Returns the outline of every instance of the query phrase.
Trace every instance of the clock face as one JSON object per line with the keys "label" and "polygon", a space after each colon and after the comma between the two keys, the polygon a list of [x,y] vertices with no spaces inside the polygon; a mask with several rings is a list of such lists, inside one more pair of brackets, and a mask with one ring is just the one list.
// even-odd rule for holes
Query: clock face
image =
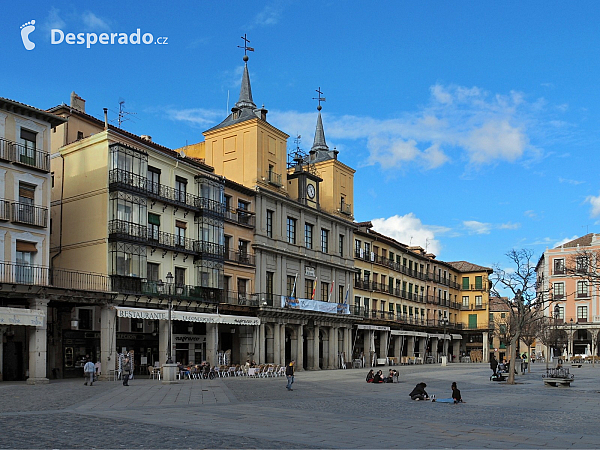
{"label": "clock face", "polygon": [[307,187],[307,194],[310,199],[314,199],[315,195],[315,189],[314,185],[310,184]]}

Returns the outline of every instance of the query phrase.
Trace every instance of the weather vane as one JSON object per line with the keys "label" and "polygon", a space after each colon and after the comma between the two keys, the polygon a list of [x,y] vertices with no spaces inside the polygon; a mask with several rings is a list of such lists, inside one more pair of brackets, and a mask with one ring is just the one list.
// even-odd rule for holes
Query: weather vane
{"label": "weather vane", "polygon": [[316,91],[319,95],[317,98],[313,98],[313,100],[318,100],[318,105],[317,110],[319,111],[322,109],[321,104],[321,102],[325,102],[327,98],[323,97],[322,96],[323,92],[320,90],[320,86]]}
{"label": "weather vane", "polygon": [[247,39],[246,34],[246,32],[241,38],[244,42],[244,46],[239,46],[238,44],[238,48],[243,48],[244,50],[244,55],[243,59],[244,61],[248,61],[247,51],[254,51],[254,48],[248,46],[247,44],[251,42]]}

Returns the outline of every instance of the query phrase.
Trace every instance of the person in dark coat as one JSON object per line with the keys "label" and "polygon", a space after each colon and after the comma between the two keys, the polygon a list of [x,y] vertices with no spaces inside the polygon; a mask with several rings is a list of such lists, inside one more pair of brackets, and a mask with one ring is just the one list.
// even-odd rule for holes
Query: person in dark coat
{"label": "person in dark coat", "polygon": [[287,367],[286,368],[286,376],[288,380],[288,382],[286,388],[289,391],[293,391],[292,386],[294,382],[294,368],[295,360],[291,360]]}
{"label": "person in dark coat", "polygon": [[463,403],[463,402],[460,390],[457,387],[457,383],[455,382],[453,382],[451,386],[452,390],[452,397],[454,401],[454,403]]}
{"label": "person in dark coat", "polygon": [[426,387],[426,383],[422,382],[416,385],[409,395],[410,396],[412,400],[427,400],[429,399],[429,395],[427,393],[424,388]]}
{"label": "person in dark coat", "polygon": [[382,371],[380,370],[374,375],[373,382],[374,383],[383,383],[384,381],[382,375]]}
{"label": "person in dark coat", "polygon": [[366,377],[366,382],[368,383],[372,383],[373,381],[374,376],[374,372],[372,368],[368,373]]}
{"label": "person in dark coat", "polygon": [[493,377],[497,377],[497,374],[498,362],[495,358],[494,355],[491,356],[490,367],[493,371]]}

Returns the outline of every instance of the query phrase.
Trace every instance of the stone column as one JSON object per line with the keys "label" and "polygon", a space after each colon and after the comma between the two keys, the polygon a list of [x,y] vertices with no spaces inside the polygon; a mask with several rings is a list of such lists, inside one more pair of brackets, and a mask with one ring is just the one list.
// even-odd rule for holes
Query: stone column
{"label": "stone column", "polygon": [[315,324],[314,329],[313,351],[313,370],[318,370],[320,369],[319,364],[319,340],[320,342],[319,333],[319,326]]}
{"label": "stone column", "polygon": [[[218,365],[218,357],[217,353],[218,349],[218,324],[212,324],[206,323],[206,360],[213,366]],[[161,328],[161,336],[165,335],[164,336],[165,340],[167,337],[167,332],[165,329],[164,335]],[[165,350],[167,346],[165,342]],[[165,320],[160,322],[166,322]]]}
{"label": "stone column", "polygon": [[407,356],[409,357],[413,357],[414,355],[415,336],[408,336],[406,340],[407,350]]}
{"label": "stone column", "polygon": [[280,362],[281,350],[281,333],[280,329],[281,327],[279,323],[274,323],[273,326],[274,341],[273,356],[273,364],[283,364]]}
{"label": "stone column", "polygon": [[393,338],[394,340],[394,356],[397,360],[398,364],[400,364],[401,360],[401,358],[402,336],[396,335],[395,334]]}
{"label": "stone column", "polygon": [[431,355],[433,359],[433,362],[436,363],[438,362],[438,351],[439,339],[437,338],[432,338],[431,343]]}
{"label": "stone column", "polygon": [[110,370],[116,370],[117,353],[116,344],[116,330],[117,320],[116,311],[113,306],[109,304],[110,305],[102,305],[100,313],[101,328],[100,337],[100,350],[101,374],[99,378],[102,381],[106,381],[110,379]]}
{"label": "stone column", "polygon": [[333,366],[335,370],[336,369],[340,368],[340,359],[339,336],[339,332],[340,328],[336,325],[333,329],[334,340],[333,341],[333,350],[334,362]]}
{"label": "stone column", "polygon": [[265,328],[265,324],[261,323],[259,327],[258,336],[258,343],[257,347],[258,355],[255,361],[259,364],[264,364],[266,361],[266,351]]}
{"label": "stone column", "polygon": [[6,327],[2,326],[0,326],[0,382],[3,381],[3,364],[4,364],[3,359],[4,357],[3,352],[4,344],[3,346],[4,338],[4,334],[6,330]]}
{"label": "stone column", "polygon": [[373,367],[372,363],[371,354],[371,350],[373,346],[372,342],[374,339],[373,331],[369,330],[363,330],[364,353],[365,363],[365,367]]}
{"label": "stone column", "polygon": [[455,360],[453,361],[460,362],[460,342],[459,340],[455,340],[452,342],[453,348],[453,355],[455,356]]}
{"label": "stone column", "polygon": [[388,338],[389,332],[387,331],[380,331],[379,348],[378,354],[379,358],[387,358],[388,354]]}
{"label": "stone column", "polygon": [[40,311],[44,314],[43,324],[36,326],[28,326],[29,348],[29,376],[27,380],[27,384],[46,384],[50,382],[47,376],[47,308],[48,300],[44,299],[34,299],[29,302],[30,308]]}
{"label": "stone column", "polygon": [[352,367],[353,359],[352,350],[352,346],[351,329],[347,327],[345,328],[344,329],[344,345],[345,359],[347,367]]}
{"label": "stone column", "polygon": [[304,357],[303,354],[303,348],[304,338],[303,325],[301,324],[297,326],[297,340],[296,363],[296,370],[300,371],[304,369],[303,364]]}
{"label": "stone column", "polygon": [[336,347],[335,342],[337,339],[337,329],[333,326],[329,327],[328,340],[328,359],[327,357],[328,362],[327,369],[333,369],[337,368],[336,361],[337,353],[334,348]]}
{"label": "stone column", "polygon": [[288,361],[286,361],[286,351],[285,330],[285,325],[281,323],[280,330],[280,341],[281,345],[280,352],[280,363],[278,364],[286,364],[287,366]]}
{"label": "stone column", "polygon": [[482,361],[485,363],[489,361],[489,349],[488,332],[483,332],[483,342]]}

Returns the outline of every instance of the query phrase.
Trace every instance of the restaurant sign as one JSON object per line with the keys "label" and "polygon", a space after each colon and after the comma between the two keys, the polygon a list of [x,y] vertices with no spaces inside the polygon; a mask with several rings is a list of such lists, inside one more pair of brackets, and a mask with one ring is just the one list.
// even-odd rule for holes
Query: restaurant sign
{"label": "restaurant sign", "polygon": [[[199,323],[225,324],[234,325],[260,325],[260,319],[256,317],[227,315],[189,312],[181,311],[171,311],[171,319],[174,320]],[[118,306],[116,307],[118,317],[153,320],[168,320],[169,317],[168,310],[163,310],[123,307]]]}
{"label": "restaurant sign", "polygon": [[35,326],[44,326],[46,317],[45,313],[40,310],[36,310],[21,308],[8,308],[2,307],[0,310],[0,325],[12,325]]}

